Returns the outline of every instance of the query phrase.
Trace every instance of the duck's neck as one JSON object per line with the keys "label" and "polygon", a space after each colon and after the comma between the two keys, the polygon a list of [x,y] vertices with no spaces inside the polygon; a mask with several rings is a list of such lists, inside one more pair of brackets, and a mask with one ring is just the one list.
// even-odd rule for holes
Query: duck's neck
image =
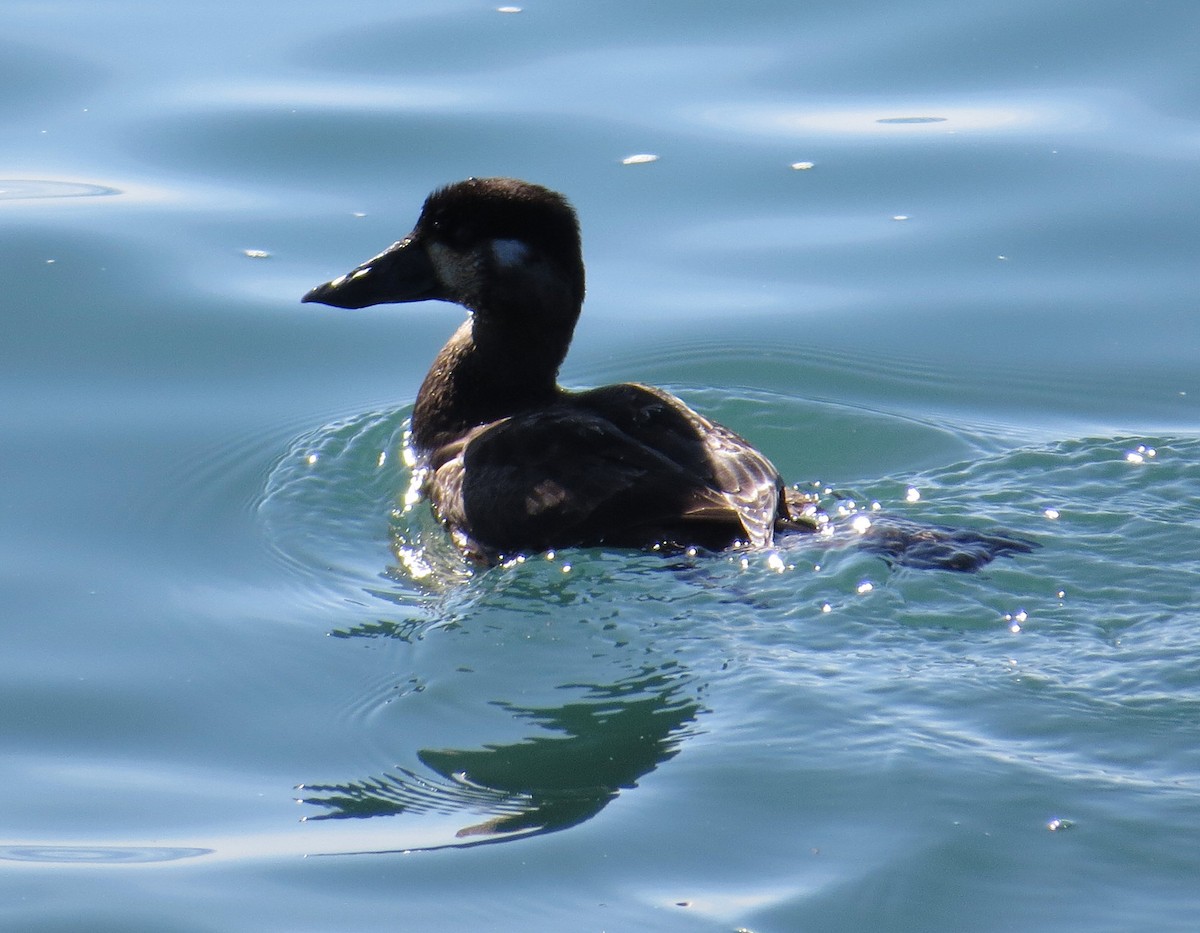
{"label": "duck's neck", "polygon": [[458,438],[472,428],[525,411],[550,404],[562,394],[557,385],[557,373],[569,346],[572,328],[547,331],[543,326],[528,332],[494,325],[474,314],[463,323],[438,354],[419,391],[412,416],[412,441],[418,453],[428,453]]}

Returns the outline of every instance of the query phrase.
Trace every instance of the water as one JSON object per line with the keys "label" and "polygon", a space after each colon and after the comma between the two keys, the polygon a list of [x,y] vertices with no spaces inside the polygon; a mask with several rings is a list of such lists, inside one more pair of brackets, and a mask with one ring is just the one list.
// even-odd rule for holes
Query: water
{"label": "water", "polygon": [[[1194,191],[1199,130],[1193,48],[1200,12],[1189,3],[946,4],[528,4],[517,14],[469,3],[280,4],[8,3],[0,59],[3,115],[0,550],[4,817],[0,834],[0,927],[16,930],[755,930],[1191,930],[1200,902],[1196,523],[1200,493]],[[427,190],[469,174],[514,174],[564,190],[580,210],[588,259],[589,301],[563,380],[578,387],[627,378],[663,384],[758,443],[791,480],[909,519],[1029,533],[1044,547],[975,575],[897,570],[838,542],[793,541],[775,553],[673,560],[620,552],[565,552],[470,575],[423,511],[401,508],[408,475],[397,449],[420,377],[460,314],[444,304],[345,312],[297,304],[300,294],[406,233]]]}

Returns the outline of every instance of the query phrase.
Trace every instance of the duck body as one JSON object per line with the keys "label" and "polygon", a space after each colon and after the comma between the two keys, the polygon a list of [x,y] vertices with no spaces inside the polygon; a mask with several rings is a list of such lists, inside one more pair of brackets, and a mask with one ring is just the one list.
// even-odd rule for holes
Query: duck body
{"label": "duck body", "polygon": [[557,375],[569,347],[584,297],[584,269],[576,214],[561,194],[514,178],[469,179],[435,191],[428,198],[410,235],[349,272],[311,290],[301,300],[348,308],[432,299],[462,304],[470,314],[438,354],[418,392],[412,417],[411,442],[434,511],[466,555],[489,563],[511,555],[575,546],[727,548],[741,543],[756,547],[771,546],[777,533],[816,530],[816,522],[802,511],[808,500],[785,485],[772,463],[738,434],[700,414],[665,390],[629,382],[573,393],[558,387]]}
{"label": "duck body", "polygon": [[621,384],[579,393],[563,393],[553,402],[489,422],[442,446],[416,449],[430,471],[426,489],[437,513],[467,553],[484,557],[582,545],[633,547],[694,545],[719,550],[740,541],[758,545],[770,544],[777,523],[793,524],[780,476],[770,462],[738,436],[698,414],[668,392],[636,384]]}

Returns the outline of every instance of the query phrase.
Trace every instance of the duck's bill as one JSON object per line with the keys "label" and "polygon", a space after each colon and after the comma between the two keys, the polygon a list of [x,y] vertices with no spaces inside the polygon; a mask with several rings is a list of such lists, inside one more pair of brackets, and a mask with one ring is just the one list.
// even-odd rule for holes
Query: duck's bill
{"label": "duck's bill", "polygon": [[442,288],[428,255],[418,240],[408,237],[347,273],[312,289],[303,296],[302,302],[315,302],[341,308],[355,309],[383,303],[400,303],[443,298]]}

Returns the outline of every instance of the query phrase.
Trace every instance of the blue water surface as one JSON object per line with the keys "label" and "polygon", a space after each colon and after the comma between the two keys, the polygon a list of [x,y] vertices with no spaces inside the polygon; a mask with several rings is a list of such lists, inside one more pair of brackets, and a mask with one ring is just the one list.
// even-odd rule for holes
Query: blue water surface
{"label": "blue water surface", "polygon": [[[1200,84],[1194,62],[1200,7],[1184,0],[1031,2],[657,3],[300,2],[8,2],[0,45],[0,265],[5,286],[0,321],[0,532],[1,928],[26,931],[662,930],[1185,931],[1200,913],[1200,542],[1199,278]],[[465,566],[409,488],[401,444],[417,385],[463,312],[442,303],[343,311],[299,303],[299,296],[407,233],[428,190],[465,176],[511,174],[563,190],[579,209],[588,261],[588,302],[562,382],[580,387],[629,378],[664,385],[752,440],[828,509],[1023,533],[1043,547],[973,575],[891,568],[838,536],[789,542],[770,552],[676,557],[604,549],[543,554],[484,572]]]}

